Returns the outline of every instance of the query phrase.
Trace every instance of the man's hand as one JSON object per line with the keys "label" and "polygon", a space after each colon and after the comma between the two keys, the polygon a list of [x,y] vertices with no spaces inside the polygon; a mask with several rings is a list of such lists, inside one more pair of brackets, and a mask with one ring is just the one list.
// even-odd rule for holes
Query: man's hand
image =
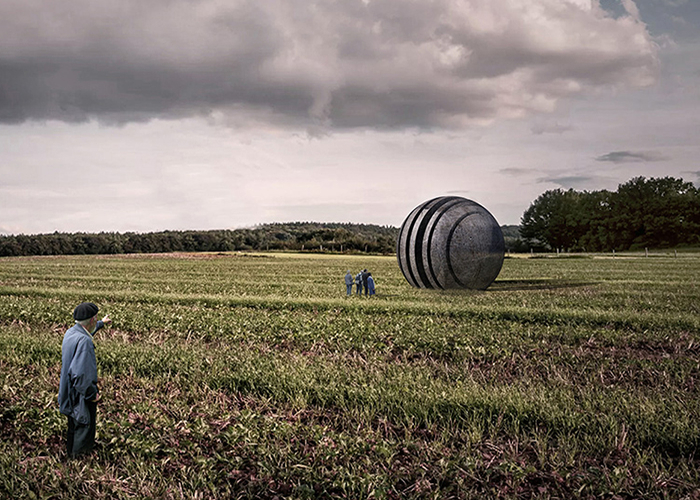
{"label": "man's hand", "polygon": [[109,319],[109,315],[106,315],[102,320],[102,322],[106,325],[111,323],[112,321],[110,317]]}

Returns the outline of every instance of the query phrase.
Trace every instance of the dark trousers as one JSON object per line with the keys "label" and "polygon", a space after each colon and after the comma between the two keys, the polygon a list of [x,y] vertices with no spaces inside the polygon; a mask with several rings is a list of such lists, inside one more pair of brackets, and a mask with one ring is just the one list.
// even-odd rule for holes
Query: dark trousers
{"label": "dark trousers", "polygon": [[75,457],[85,453],[89,453],[93,448],[95,443],[96,425],[96,414],[97,402],[85,402],[89,411],[90,419],[89,424],[81,424],[69,415],[68,417],[67,452],[69,457]]}

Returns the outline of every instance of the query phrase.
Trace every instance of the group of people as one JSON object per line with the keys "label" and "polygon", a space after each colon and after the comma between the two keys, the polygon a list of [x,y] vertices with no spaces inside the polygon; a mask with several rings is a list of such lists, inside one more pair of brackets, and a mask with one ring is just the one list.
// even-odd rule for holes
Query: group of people
{"label": "group of people", "polygon": [[351,296],[353,284],[356,286],[356,294],[361,296],[364,290],[365,296],[371,296],[375,295],[375,283],[371,273],[366,270],[368,269],[362,269],[354,278],[350,270],[348,270],[345,276],[345,280],[347,296]]}

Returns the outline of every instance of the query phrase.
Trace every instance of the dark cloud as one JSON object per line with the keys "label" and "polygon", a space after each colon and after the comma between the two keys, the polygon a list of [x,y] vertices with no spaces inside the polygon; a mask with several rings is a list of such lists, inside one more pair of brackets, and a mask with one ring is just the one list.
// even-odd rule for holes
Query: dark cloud
{"label": "dark cloud", "polygon": [[550,183],[558,185],[566,189],[582,189],[591,185],[597,178],[590,176],[577,176],[572,176],[547,177],[538,179],[538,182],[543,183]]}
{"label": "dark cloud", "polygon": [[508,176],[521,176],[532,173],[532,171],[528,169],[520,168],[505,168],[499,170],[499,173],[501,173]]}
{"label": "dark cloud", "polygon": [[651,162],[667,160],[669,158],[657,152],[643,152],[621,151],[614,151],[595,158],[596,161],[605,162],[621,163],[636,162]]}
{"label": "dark cloud", "polygon": [[112,124],[203,115],[233,126],[263,124],[325,128],[461,127],[530,113],[551,111],[560,99],[586,90],[620,86],[644,86],[653,82],[657,64],[656,47],[642,23],[630,18],[613,19],[594,2],[592,9],[579,0],[539,0],[536,16],[528,15],[533,6],[502,0],[395,0],[283,1],[233,0],[229,2],[178,0],[100,2],[77,0],[67,5],[50,0],[5,0],[0,6],[0,122],[17,123],[29,120],[59,120],[67,122],[94,120]]}

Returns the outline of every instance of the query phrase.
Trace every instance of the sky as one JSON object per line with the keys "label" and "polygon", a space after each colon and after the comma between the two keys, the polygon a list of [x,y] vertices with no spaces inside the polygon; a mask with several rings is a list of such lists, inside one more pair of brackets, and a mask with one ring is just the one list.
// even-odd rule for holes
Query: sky
{"label": "sky", "polygon": [[0,0],[0,234],[231,229],[272,222],[347,222],[400,226],[414,207],[435,196],[458,195],[480,203],[502,224],[518,224],[525,210],[543,192],[554,189],[613,190],[634,177],[676,177],[700,185],[700,0],[165,0],[102,2],[91,0]]}

